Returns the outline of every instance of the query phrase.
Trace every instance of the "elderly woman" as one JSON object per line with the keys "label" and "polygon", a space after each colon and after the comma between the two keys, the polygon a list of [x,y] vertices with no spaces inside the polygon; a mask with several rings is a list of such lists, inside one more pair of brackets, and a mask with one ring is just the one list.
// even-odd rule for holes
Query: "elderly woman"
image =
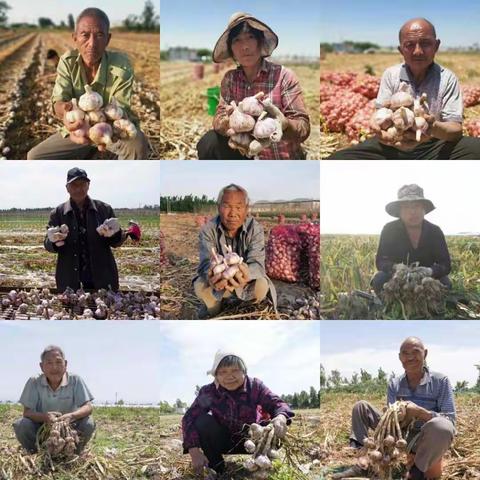
{"label": "elderly woman", "polygon": [[201,138],[197,146],[199,159],[247,159],[238,150],[242,146],[229,147],[236,142],[229,138],[229,115],[233,109],[230,104],[233,100],[237,104],[245,98],[263,92],[272,102],[271,106],[265,107],[270,115],[280,120],[283,132],[281,141],[263,149],[257,157],[261,159],[304,159],[305,155],[300,144],[308,138],[310,131],[310,121],[305,109],[302,91],[297,78],[292,71],[280,65],[266,61],[278,44],[278,38],[271,28],[251,15],[244,13],[235,13],[230,19],[228,26],[217,42],[213,52],[213,60],[218,63],[227,61],[232,57],[239,66],[234,70],[228,70],[221,83],[221,99],[213,123],[214,128]]}
{"label": "elderly woman", "polygon": [[91,417],[93,408],[91,403],[93,397],[85,383],[80,376],[67,372],[67,363],[64,353],[60,347],[51,345],[45,348],[41,355],[40,367],[43,373],[28,380],[21,395],[20,402],[24,406],[23,417],[15,421],[13,425],[16,437],[22,446],[30,453],[36,453],[37,449],[36,442],[36,433],[43,424],[52,424],[58,421],[67,421],[78,431],[80,439],[77,452],[81,452],[91,437],[95,429],[95,425]]}
{"label": "elderly woman", "polygon": [[422,266],[431,268],[432,277],[437,279],[447,287],[451,289],[451,283],[448,275],[451,269],[450,257],[444,234],[440,228],[424,219],[425,215],[436,208],[430,200],[424,198],[423,189],[415,184],[401,186],[398,192],[398,199],[386,205],[386,212],[390,215],[399,219],[385,225],[381,233],[379,245],[376,257],[376,264],[378,271],[372,280],[372,286],[378,296],[382,292],[384,284],[392,277],[394,264],[400,263],[411,264],[417,262]]}
{"label": "elderly woman", "polygon": [[[199,253],[200,261],[197,271],[197,275],[193,280],[195,294],[206,305],[198,312],[201,318],[216,316],[222,310],[222,300],[234,296],[241,301],[261,302],[269,292],[273,303],[276,309],[276,294],[274,285],[267,276],[265,270],[265,240],[263,228],[255,219],[249,216],[249,199],[247,191],[238,185],[230,184],[220,191],[217,202],[219,214],[203,227],[199,236]],[[222,272],[214,274],[213,267],[212,249],[223,256],[228,254],[227,247],[243,258],[238,271],[233,277],[227,280],[222,276]]]}
{"label": "elderly woman", "polygon": [[[409,431],[407,439],[408,445],[408,451],[413,457],[413,463],[410,467],[407,479],[415,480],[425,480],[429,478],[440,478],[441,472],[440,461],[452,443],[455,433],[455,427],[456,415],[453,391],[448,377],[440,373],[431,371],[426,367],[426,359],[428,352],[420,338],[414,337],[407,337],[400,346],[399,359],[405,371],[403,375],[391,379],[388,386],[387,399],[389,405],[398,400],[407,401],[406,414],[407,418],[415,419],[414,425]],[[350,439],[350,446],[355,449],[362,448],[364,439],[368,436],[369,429],[375,429],[381,417],[381,413],[366,401],[359,401],[354,405],[352,413],[352,429]],[[368,472],[359,466],[355,466],[343,472],[333,475],[332,478],[339,479],[354,477],[368,477]]]}
{"label": "elderly woman", "polygon": [[234,353],[217,351],[212,368],[207,374],[214,375],[214,382],[204,386],[200,389],[197,397],[184,416],[182,422],[184,453],[190,453],[193,469],[200,474],[206,466],[221,474],[225,468],[223,454],[246,454],[243,444],[246,439],[249,425],[262,422],[258,406],[271,418],[276,432],[280,437],[284,436],[294,414],[286,403],[268,389],[259,379],[248,376],[246,365],[242,358]]}

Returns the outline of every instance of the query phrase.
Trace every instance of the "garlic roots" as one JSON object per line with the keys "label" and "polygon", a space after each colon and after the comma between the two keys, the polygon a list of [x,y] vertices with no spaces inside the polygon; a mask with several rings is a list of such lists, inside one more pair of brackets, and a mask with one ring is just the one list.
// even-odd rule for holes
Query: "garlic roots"
{"label": "garlic roots", "polygon": [[80,108],[84,111],[87,112],[98,110],[103,106],[103,101],[102,96],[93,90],[90,85],[85,85],[85,91],[86,93],[81,96],[78,103]]}
{"label": "garlic roots", "polygon": [[137,130],[134,124],[130,120],[126,119],[120,119],[113,122],[114,127],[114,131],[120,138],[125,139],[131,139],[135,138],[137,134]]}

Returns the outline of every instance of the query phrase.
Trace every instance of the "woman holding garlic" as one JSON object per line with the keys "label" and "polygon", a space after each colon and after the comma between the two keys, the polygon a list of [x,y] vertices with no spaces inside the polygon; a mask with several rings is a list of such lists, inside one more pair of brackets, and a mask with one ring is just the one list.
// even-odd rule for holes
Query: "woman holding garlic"
{"label": "woman holding garlic", "polygon": [[[207,467],[219,474],[225,470],[223,454],[240,454],[253,453],[252,458],[245,465],[247,469],[255,472],[256,478],[268,478],[257,473],[267,472],[271,466],[271,459],[277,458],[278,454],[276,447],[285,434],[294,414],[286,403],[268,389],[261,380],[248,376],[246,364],[238,354],[230,352],[217,351],[212,368],[206,373],[214,376],[214,382],[201,388],[195,400],[182,419],[183,441],[184,453],[190,453],[193,469],[198,473],[202,473]],[[272,419],[271,424],[264,429],[260,424],[259,405]],[[262,435],[269,433],[271,437],[265,443],[264,451],[255,453],[255,443],[262,439]]]}
{"label": "woman holding garlic", "polygon": [[310,131],[310,121],[304,105],[303,94],[297,78],[291,70],[266,60],[278,44],[278,38],[271,28],[251,15],[239,12],[232,15],[227,28],[217,42],[212,55],[214,62],[220,63],[233,58],[238,65],[237,69],[228,71],[222,80],[220,101],[213,122],[213,129],[203,136],[197,146],[199,159],[245,159],[249,158],[270,159],[302,159],[306,157],[300,145],[308,138]]}

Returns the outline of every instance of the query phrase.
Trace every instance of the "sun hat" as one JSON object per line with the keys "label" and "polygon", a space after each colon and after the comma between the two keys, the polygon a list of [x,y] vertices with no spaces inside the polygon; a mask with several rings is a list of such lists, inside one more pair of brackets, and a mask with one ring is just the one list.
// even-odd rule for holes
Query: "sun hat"
{"label": "sun hat", "polygon": [[416,184],[411,184],[402,186],[398,191],[397,200],[391,202],[386,205],[385,209],[388,214],[394,217],[400,218],[400,205],[410,202],[422,202],[424,205],[426,214],[430,212],[435,209],[435,207],[432,202],[424,197],[424,193],[422,188]]}
{"label": "sun hat", "polygon": [[241,356],[234,352],[218,350],[215,355],[213,364],[212,368],[208,371],[207,370],[207,375],[210,375],[215,376],[216,371],[220,363],[225,357],[232,356],[238,357],[243,363],[246,366],[245,362]]}

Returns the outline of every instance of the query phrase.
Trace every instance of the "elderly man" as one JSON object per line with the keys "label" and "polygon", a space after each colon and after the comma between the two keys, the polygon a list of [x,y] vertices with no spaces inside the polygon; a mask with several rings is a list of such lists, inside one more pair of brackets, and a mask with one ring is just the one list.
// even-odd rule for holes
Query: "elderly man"
{"label": "elderly man", "polygon": [[110,247],[120,247],[129,235],[135,240],[137,225],[131,227],[126,232],[122,230],[111,206],[101,201],[91,199],[88,195],[90,180],[84,170],[74,167],[68,171],[66,189],[70,196],[69,200],[52,210],[44,243],[45,248],[50,252],[58,254],[56,273],[57,289],[62,292],[68,287],[75,289],[82,287],[86,289],[110,288],[116,291],[119,287],[119,281],[117,267]]}
{"label": "elderly man", "polygon": [[[274,286],[265,273],[265,241],[263,229],[256,220],[248,216],[249,208],[249,199],[246,190],[236,184],[230,184],[220,191],[217,202],[219,214],[202,228],[199,237],[200,249],[199,253],[200,261],[196,276],[193,281],[195,294],[204,302],[205,306],[199,313],[200,317],[215,316],[222,310],[222,299],[235,295],[239,299],[244,301],[251,300],[257,303],[263,300],[269,291],[273,302],[276,308],[276,294]],[[228,279],[223,278],[222,273],[213,273],[212,248],[218,253],[224,256],[228,253],[227,246],[244,259],[238,271],[232,278]]]}
{"label": "elderly man", "polygon": [[450,256],[444,235],[439,227],[425,220],[424,216],[436,208],[430,200],[424,198],[423,189],[415,184],[401,186],[398,192],[398,199],[387,204],[385,208],[388,214],[399,219],[385,225],[382,231],[376,258],[376,264],[378,271],[372,279],[372,286],[378,296],[382,292],[384,284],[393,276],[393,265],[398,263],[411,264],[417,262],[422,266],[431,268],[431,275],[447,287],[451,289],[451,283],[448,275],[451,269]]}
{"label": "elderly man", "polygon": [[[452,443],[455,432],[455,424],[456,416],[454,398],[452,388],[448,378],[443,374],[430,371],[427,367],[425,362],[428,352],[420,339],[415,337],[407,337],[400,346],[399,358],[406,373],[391,380],[388,386],[387,399],[389,405],[398,400],[408,401],[406,410],[407,418],[416,420],[407,438],[408,446],[408,452],[414,454],[414,464],[410,467],[408,478],[412,480],[423,480],[433,476],[429,470],[439,462]],[[366,401],[360,401],[355,404],[352,413],[352,429],[350,439],[350,446],[356,449],[362,447],[364,439],[368,436],[368,429],[375,429],[381,417],[381,413]],[[362,476],[367,477],[369,473],[357,465],[345,471],[331,476],[336,479]]]}
{"label": "elderly man", "polygon": [[[89,159],[97,147],[101,151],[107,149],[117,155],[119,159],[146,159],[147,143],[145,136],[138,128],[138,120],[130,110],[130,104],[134,78],[134,72],[127,57],[123,54],[106,50],[111,38],[109,31],[110,23],[106,14],[98,8],[87,8],[81,12],[76,21],[76,28],[72,35],[76,48],[62,55],[58,64],[56,81],[51,99],[55,115],[64,123],[61,131],[51,136],[28,152],[27,159]],[[84,126],[86,120],[79,120],[72,123],[67,120],[65,114],[73,109],[72,98],[79,99],[85,92],[85,85],[90,85],[94,91],[101,95],[104,107],[114,98],[130,120],[137,125],[137,136],[130,140],[119,140],[109,146],[103,145],[94,146],[87,137],[75,135],[75,132]]]}
{"label": "elderly man", "polygon": [[381,131],[377,122],[372,118],[371,129],[376,132],[376,136],[356,146],[338,151],[332,155],[332,159],[480,159],[480,139],[469,137],[462,137],[463,102],[458,80],[451,71],[433,62],[441,41],[436,36],[435,26],[423,18],[415,18],[405,23],[400,29],[398,49],[404,58],[404,63],[388,68],[383,74],[376,103],[377,108],[388,106],[392,95],[400,90],[402,84],[408,85],[415,98],[427,93],[430,114],[427,118],[428,128],[421,136],[420,141],[416,141],[415,132],[411,131],[406,132],[401,142],[391,141],[385,131]]}
{"label": "elderly man", "polygon": [[51,345],[45,348],[41,355],[40,367],[43,373],[28,380],[21,395],[20,402],[24,406],[23,417],[15,421],[13,425],[16,436],[21,445],[30,453],[36,453],[37,449],[36,442],[36,435],[39,428],[44,424],[50,425],[58,421],[67,421],[79,432],[80,442],[77,448],[77,453],[81,452],[91,437],[95,429],[95,425],[91,415],[93,408],[91,403],[93,397],[85,383],[80,376],[67,372],[67,363],[64,353],[60,347]]}

